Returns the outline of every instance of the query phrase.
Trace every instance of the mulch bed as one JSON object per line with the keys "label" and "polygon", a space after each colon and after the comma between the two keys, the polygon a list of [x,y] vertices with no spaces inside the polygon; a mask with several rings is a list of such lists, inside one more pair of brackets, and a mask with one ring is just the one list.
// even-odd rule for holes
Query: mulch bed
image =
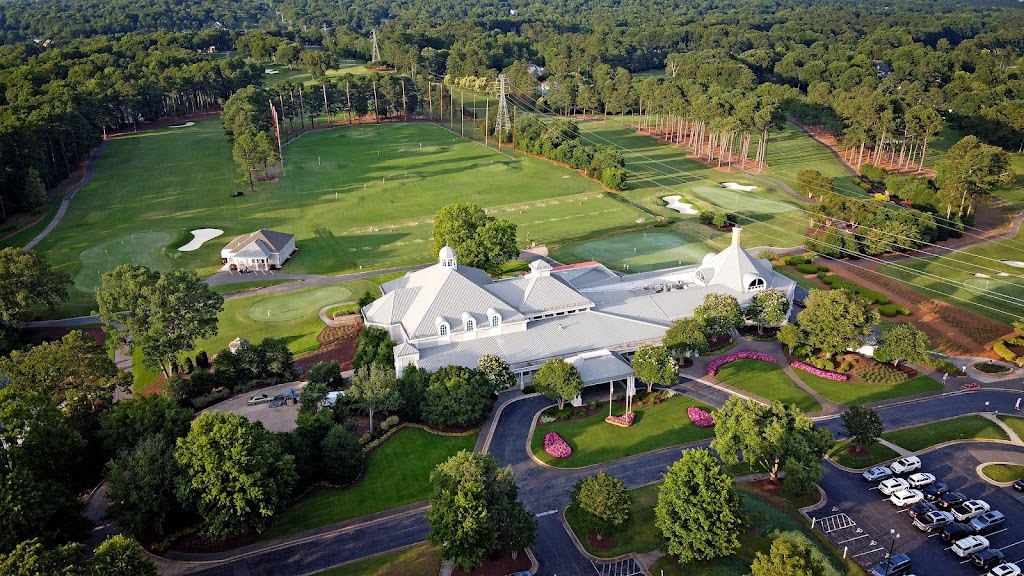
{"label": "mulch bed", "polygon": [[612,548],[616,543],[614,535],[603,536],[601,539],[598,539],[596,534],[587,534],[587,543],[593,548],[599,550],[607,550]]}
{"label": "mulch bed", "polygon": [[295,366],[303,372],[307,371],[315,364],[320,361],[331,362],[336,362],[342,371],[351,370],[356,348],[358,344],[358,337],[361,326],[361,321],[346,326],[334,327],[325,327],[317,337],[321,347],[317,350],[303,355],[295,359]]}
{"label": "mulch bed", "polygon": [[[50,342],[59,340],[76,328],[55,327],[41,327],[37,328],[26,328],[21,330],[20,337],[25,342],[34,345],[38,345],[44,342]],[[79,330],[94,337],[101,345],[105,342],[106,334],[101,328],[92,327],[90,328],[77,328]]]}
{"label": "mulch bed", "polygon": [[173,541],[167,549],[187,553],[213,553],[231,550],[258,542],[260,538],[259,532],[249,531],[225,540],[218,540],[196,533],[185,535]]}
{"label": "mulch bed", "polygon": [[712,338],[707,338],[708,346],[712,353],[715,351],[725,347],[732,341],[731,335],[722,335]]}
{"label": "mulch bed", "polygon": [[505,576],[520,571],[529,571],[532,564],[528,556],[524,551],[520,551],[514,561],[511,557],[511,552],[506,549],[501,549],[496,552],[481,566],[471,571],[457,570],[453,570],[453,576]]}
{"label": "mulch bed", "polygon": [[780,328],[775,327],[764,327],[760,333],[756,326],[747,326],[745,325],[739,329],[740,334],[746,338],[757,339],[774,339]]}

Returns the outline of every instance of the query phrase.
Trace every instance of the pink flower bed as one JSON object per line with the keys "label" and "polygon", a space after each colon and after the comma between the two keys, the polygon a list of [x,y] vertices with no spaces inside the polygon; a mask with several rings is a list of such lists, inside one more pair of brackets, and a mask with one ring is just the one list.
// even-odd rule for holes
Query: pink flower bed
{"label": "pink flower bed", "polygon": [[845,381],[849,380],[849,375],[824,370],[799,361],[793,361],[791,365],[792,367],[809,373],[822,378],[835,381]]}
{"label": "pink flower bed", "polygon": [[609,416],[605,418],[605,421],[612,424],[623,427],[627,427],[631,426],[635,419],[635,412],[630,411],[620,416]]}
{"label": "pink flower bed", "polygon": [[572,448],[555,432],[548,432],[544,438],[544,451],[553,457],[563,459],[572,456]]}
{"label": "pink flower bed", "polygon": [[692,422],[699,427],[706,428],[712,427],[714,423],[713,417],[709,413],[698,407],[694,406],[687,407],[687,415]]}
{"label": "pink flower bed", "polygon": [[709,376],[715,376],[719,368],[724,365],[738,360],[749,359],[757,360],[777,364],[776,359],[772,356],[765,353],[754,351],[743,351],[736,352],[714,360],[708,364],[706,371]]}

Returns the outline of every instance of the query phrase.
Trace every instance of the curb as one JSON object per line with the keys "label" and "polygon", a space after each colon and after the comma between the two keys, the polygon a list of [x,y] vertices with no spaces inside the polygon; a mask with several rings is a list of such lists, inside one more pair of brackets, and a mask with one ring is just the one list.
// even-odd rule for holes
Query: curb
{"label": "curb", "polygon": [[645,573],[647,573],[646,567],[639,561],[635,553],[628,553],[613,557],[607,558],[598,557],[591,554],[584,549],[574,532],[567,522],[565,516],[568,506],[561,507],[558,517],[560,522],[579,552],[590,561],[607,563],[616,562],[632,558],[637,564],[643,568]]}
{"label": "curb", "polygon": [[[498,407],[495,412],[481,448],[481,453],[488,453],[495,429],[505,408],[515,402],[535,397],[541,395],[538,393],[533,393],[509,400]],[[528,438],[532,436],[532,425]]]}
{"label": "curb", "polygon": [[975,469],[978,475],[983,481],[1001,488],[1004,488],[1012,486],[1014,482],[999,482],[991,479],[982,472],[982,469],[987,466],[1000,464],[1015,465],[1019,466],[1020,464],[1013,462],[998,462],[994,461],[992,462],[984,462],[978,465]]}

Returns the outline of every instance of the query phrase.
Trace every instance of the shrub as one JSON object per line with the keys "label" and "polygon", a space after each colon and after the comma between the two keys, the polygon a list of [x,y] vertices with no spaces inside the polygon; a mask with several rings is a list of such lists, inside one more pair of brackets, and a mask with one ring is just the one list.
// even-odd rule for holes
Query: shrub
{"label": "shrub", "polygon": [[625,169],[617,167],[609,167],[604,170],[601,179],[602,183],[608,188],[612,190],[621,191],[625,189],[626,183],[626,173]]}
{"label": "shrub", "polygon": [[542,415],[540,418],[540,422],[544,424],[548,424],[556,421],[558,417],[551,415]]}
{"label": "shrub", "polygon": [[824,280],[824,278],[828,275],[827,272],[819,272],[818,271],[817,276],[819,280]]}
{"label": "shrub", "polygon": [[993,346],[993,351],[1003,359],[1009,362],[1016,362],[1017,358],[1015,353],[1007,347],[1007,341],[1002,339],[994,341]]}
{"label": "shrub", "polygon": [[373,438],[372,434],[368,432],[359,437],[358,441],[361,445],[365,446],[371,442]]}
{"label": "shrub", "polygon": [[754,351],[743,351],[733,353],[715,360],[709,363],[706,369],[708,376],[715,376],[719,368],[725,364],[744,359],[750,359],[763,361],[777,364],[777,360],[772,356],[765,353]]}
{"label": "shrub", "polygon": [[801,264],[810,264],[812,260],[811,256],[803,255],[793,255],[789,256],[785,256],[780,259],[780,263],[784,265],[790,265],[795,266]]}
{"label": "shrub", "polygon": [[900,314],[898,305],[888,304],[886,305],[882,305],[878,307],[878,311],[880,315],[887,317],[894,317]]}
{"label": "shrub", "polygon": [[993,363],[989,360],[984,362],[978,362],[971,365],[978,371],[988,374],[993,374],[1010,372],[1012,369],[1003,365]]}
{"label": "shrub", "polygon": [[877,362],[872,362],[858,370],[858,375],[859,379],[868,384],[881,385],[893,385],[905,381],[907,378],[905,373],[887,364]]}
{"label": "shrub", "polygon": [[964,375],[962,369],[946,359],[927,356],[925,360],[922,363],[929,368],[935,371],[953,376],[959,376]]}
{"label": "shrub", "polygon": [[563,459],[571,456],[573,452],[570,446],[555,432],[548,432],[544,438],[544,448],[545,452],[555,458]]}
{"label": "shrub", "polygon": [[757,255],[757,259],[763,259],[771,261],[775,261],[779,258],[778,254],[774,251],[765,249],[760,251]]}
{"label": "shrub", "polygon": [[822,378],[835,381],[845,381],[849,380],[849,375],[823,370],[800,361],[794,361],[791,365],[792,367]]}
{"label": "shrub", "polygon": [[704,410],[696,406],[691,406],[687,408],[687,414],[690,420],[698,427],[707,428],[714,426],[714,421],[712,416]]}
{"label": "shrub", "polygon": [[204,350],[198,353],[195,358],[195,366],[201,369],[210,369],[210,363],[207,352]]}
{"label": "shrub", "polygon": [[384,420],[380,425],[381,430],[387,430],[399,424],[399,416],[393,415]]}
{"label": "shrub", "polygon": [[191,402],[194,408],[198,409],[202,409],[228,397],[231,393],[231,391],[227,389],[221,389],[221,390],[207,394],[194,397]]}
{"label": "shrub", "polygon": [[813,264],[807,263],[805,264],[799,264],[795,266],[796,270],[804,274],[814,274],[818,272],[818,267]]}
{"label": "shrub", "polygon": [[880,201],[884,202],[888,202],[890,199],[889,195],[876,193],[874,196],[874,199]]}

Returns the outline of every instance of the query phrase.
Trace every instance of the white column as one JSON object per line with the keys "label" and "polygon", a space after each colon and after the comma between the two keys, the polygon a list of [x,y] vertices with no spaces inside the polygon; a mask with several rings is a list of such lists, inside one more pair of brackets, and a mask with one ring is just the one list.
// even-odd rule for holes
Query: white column
{"label": "white column", "polygon": [[582,406],[582,399],[581,395],[577,395],[576,397],[571,400],[571,404],[575,407],[579,407]]}

